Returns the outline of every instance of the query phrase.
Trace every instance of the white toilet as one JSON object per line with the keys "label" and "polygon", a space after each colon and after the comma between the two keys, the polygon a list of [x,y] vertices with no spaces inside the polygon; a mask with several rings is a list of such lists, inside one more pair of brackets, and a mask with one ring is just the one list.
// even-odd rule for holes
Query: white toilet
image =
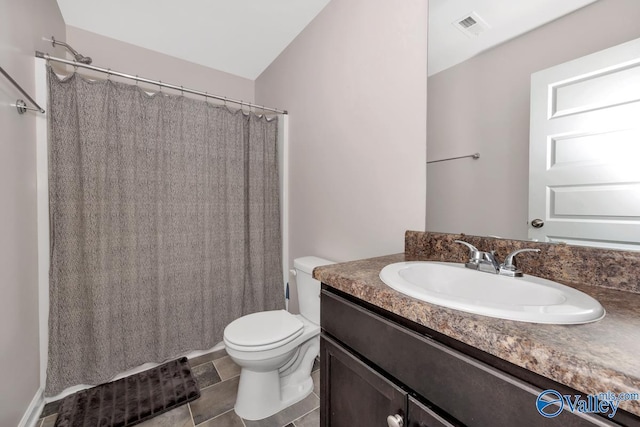
{"label": "white toilet", "polygon": [[311,273],[315,267],[334,263],[324,259],[310,256],[294,259],[300,314],[295,316],[284,310],[265,311],[244,316],[230,323],[224,330],[224,341],[227,353],[235,363],[241,367],[241,371],[235,411],[240,417],[249,420],[257,420],[265,418],[303,399],[310,394],[313,388],[311,373],[314,361],[319,352],[320,340],[320,282],[312,278]]}

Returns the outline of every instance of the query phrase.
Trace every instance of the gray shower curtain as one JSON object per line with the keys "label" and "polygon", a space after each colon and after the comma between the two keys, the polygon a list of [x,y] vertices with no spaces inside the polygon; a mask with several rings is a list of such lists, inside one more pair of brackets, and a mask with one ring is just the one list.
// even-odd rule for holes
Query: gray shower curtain
{"label": "gray shower curtain", "polygon": [[90,81],[75,73],[62,81],[49,70],[51,269],[50,273],[49,355],[46,394],[51,396],[74,384],[98,384],[123,371],[147,362],[160,362],[191,350],[210,348],[222,340],[223,328],[234,319],[251,312],[283,308],[278,170],[277,165],[277,121],[242,113],[189,98],[159,94],[150,96],[138,87],[110,81]]}

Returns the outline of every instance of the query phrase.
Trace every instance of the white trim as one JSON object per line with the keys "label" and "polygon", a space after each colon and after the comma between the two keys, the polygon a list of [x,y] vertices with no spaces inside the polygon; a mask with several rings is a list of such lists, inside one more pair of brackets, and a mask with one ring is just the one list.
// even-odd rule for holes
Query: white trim
{"label": "white trim", "polygon": [[40,415],[44,406],[44,392],[43,388],[39,388],[36,393],[19,423],[17,427],[35,427],[39,419],[39,415]]}
{"label": "white trim", "polygon": [[[46,373],[48,357],[48,325],[49,303],[49,260],[50,256],[49,235],[48,163],[48,136],[47,113],[37,115],[36,122],[37,209],[38,280],[39,330],[40,376],[40,387],[44,390],[46,382]],[[35,97],[37,103],[48,108],[46,60],[36,58],[35,63]]]}
{"label": "white trim", "polygon": [[279,115],[278,142],[278,157],[280,176],[279,175],[280,185],[281,224],[282,246],[282,262],[283,286],[286,291],[286,286],[289,281],[289,186],[289,115]]}

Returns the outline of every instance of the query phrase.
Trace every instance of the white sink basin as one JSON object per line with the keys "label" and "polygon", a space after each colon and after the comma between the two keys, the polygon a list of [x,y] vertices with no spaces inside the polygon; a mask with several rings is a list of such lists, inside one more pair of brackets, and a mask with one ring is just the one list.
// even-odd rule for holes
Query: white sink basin
{"label": "white sink basin", "polygon": [[605,311],[598,301],[582,292],[564,285],[548,280],[528,275],[518,278],[508,277],[481,272],[466,268],[462,264],[420,261],[389,264],[380,271],[380,279],[390,287],[404,294],[426,302],[458,310],[493,317],[526,322],[556,324],[578,324],[596,321],[604,317]]}

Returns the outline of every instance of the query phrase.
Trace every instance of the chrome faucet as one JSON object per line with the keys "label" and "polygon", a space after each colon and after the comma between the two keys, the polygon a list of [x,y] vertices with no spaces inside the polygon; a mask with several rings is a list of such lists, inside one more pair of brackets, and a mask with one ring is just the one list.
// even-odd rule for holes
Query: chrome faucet
{"label": "chrome faucet", "polygon": [[500,266],[499,262],[495,259],[495,251],[491,250],[493,251],[487,252],[483,252],[484,262],[481,262],[478,269],[481,271],[492,273],[498,273],[500,270]]}
{"label": "chrome faucet", "polygon": [[455,240],[456,243],[462,244],[468,247],[470,252],[469,255],[469,261],[465,263],[465,267],[485,272],[496,274],[499,272],[500,264],[495,260],[495,251],[485,252],[479,250],[474,246],[466,242],[459,240]]}
{"label": "chrome faucet", "polygon": [[465,267],[494,274],[498,274],[511,277],[523,277],[523,272],[516,267],[514,263],[515,255],[524,252],[540,252],[540,249],[522,249],[511,252],[505,259],[504,263],[500,264],[495,257],[495,251],[486,252],[478,250],[476,247],[466,242],[459,240],[455,240],[456,243],[463,244],[469,248],[469,260],[465,263]]}

